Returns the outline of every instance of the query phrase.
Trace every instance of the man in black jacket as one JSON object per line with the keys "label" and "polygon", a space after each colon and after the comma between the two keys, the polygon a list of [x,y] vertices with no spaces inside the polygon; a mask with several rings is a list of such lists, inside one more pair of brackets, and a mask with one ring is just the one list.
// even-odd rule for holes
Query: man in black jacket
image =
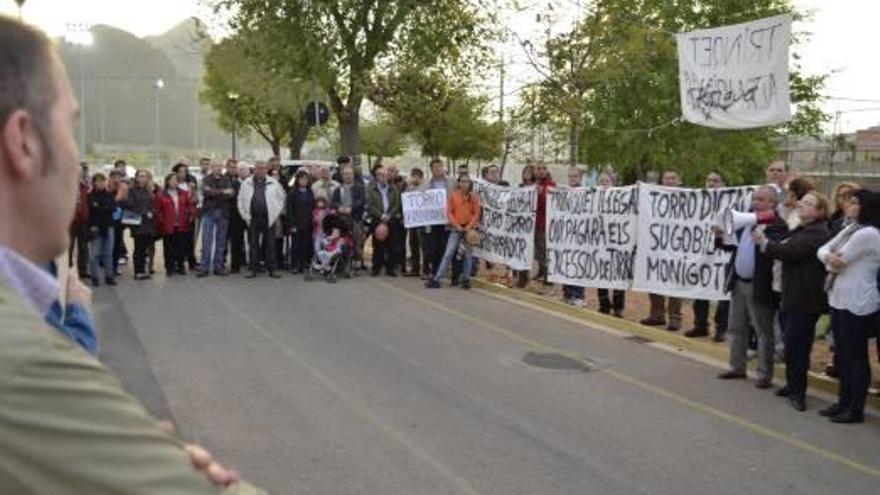
{"label": "man in black jacket", "polygon": [[[755,330],[759,343],[756,387],[763,389],[772,386],[774,358],[774,344],[773,321],[778,301],[772,290],[772,272],[773,260],[763,255],[752,239],[752,230],[762,229],[768,238],[781,239],[787,235],[787,227],[784,221],[777,217],[772,224],[764,226],[749,226],[736,232],[738,247],[723,242],[720,236],[716,238],[716,244],[723,249],[735,252],[728,266],[728,289],[731,293],[728,332],[731,336],[730,353],[730,370],[719,375],[719,379],[746,379],[747,353],[750,328]],[[772,211],[777,207],[776,194],[771,186],[763,186],[754,192],[755,213]]]}
{"label": "man in black jacket", "polygon": [[240,214],[237,208],[237,200],[241,184],[249,175],[249,168],[245,165],[240,168],[237,160],[231,158],[227,160],[227,175],[231,181],[234,192],[234,195],[229,199],[230,207],[230,211],[228,235],[228,247],[227,251],[230,257],[230,263],[231,273],[239,273],[242,267],[247,266],[247,260],[245,246],[245,237],[247,226]]}

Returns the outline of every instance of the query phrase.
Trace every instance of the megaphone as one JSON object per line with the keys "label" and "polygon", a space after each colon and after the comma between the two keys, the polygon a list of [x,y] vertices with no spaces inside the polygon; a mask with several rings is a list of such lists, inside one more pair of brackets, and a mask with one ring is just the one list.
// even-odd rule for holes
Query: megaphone
{"label": "megaphone", "polygon": [[730,236],[742,228],[757,225],[762,225],[772,223],[775,219],[775,210],[759,212],[741,212],[728,208],[723,213],[721,225],[722,229],[726,235]]}

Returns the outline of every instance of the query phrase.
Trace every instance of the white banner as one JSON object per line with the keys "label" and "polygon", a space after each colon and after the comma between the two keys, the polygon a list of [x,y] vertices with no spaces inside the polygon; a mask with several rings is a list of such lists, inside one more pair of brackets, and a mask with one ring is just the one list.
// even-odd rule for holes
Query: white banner
{"label": "white banner", "polygon": [[549,189],[547,199],[547,243],[548,277],[551,282],[577,286],[616,289],[629,289],[632,283],[633,273],[633,261],[636,244],[637,224],[638,188],[634,186],[601,189],[587,188]]}
{"label": "white banner", "polygon": [[476,181],[474,186],[480,198],[481,206],[480,230],[482,234],[481,244],[474,251],[474,255],[490,262],[503,264],[517,270],[530,270],[534,254],[535,212],[537,201],[537,192],[535,187],[524,188],[496,186],[483,181]]}
{"label": "white banner", "polygon": [[731,255],[715,248],[714,237],[711,227],[719,213],[729,207],[742,211],[748,211],[752,206],[754,186],[734,188],[702,189],[671,188],[641,183],[639,193],[638,209],[639,215],[633,289],[665,295],[695,299],[720,300],[730,299],[724,292],[725,278],[725,267]]}
{"label": "white banner", "polygon": [[722,129],[746,129],[783,123],[791,120],[788,62],[792,19],[790,15],[782,15],[740,24],[677,34],[681,102],[684,119],[695,124]]}
{"label": "white banner", "polygon": [[445,225],[448,223],[447,210],[447,198],[445,189],[433,189],[425,191],[404,192],[401,196],[405,229],[436,225]]}

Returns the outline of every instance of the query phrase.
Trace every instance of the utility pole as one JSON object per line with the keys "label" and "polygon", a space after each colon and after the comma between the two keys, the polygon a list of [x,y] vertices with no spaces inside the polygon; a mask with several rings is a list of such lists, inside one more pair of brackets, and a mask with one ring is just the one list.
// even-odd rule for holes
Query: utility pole
{"label": "utility pole", "polygon": [[505,59],[503,50],[500,55],[500,73],[499,96],[499,110],[498,119],[499,123],[504,124],[504,115],[505,81]]}

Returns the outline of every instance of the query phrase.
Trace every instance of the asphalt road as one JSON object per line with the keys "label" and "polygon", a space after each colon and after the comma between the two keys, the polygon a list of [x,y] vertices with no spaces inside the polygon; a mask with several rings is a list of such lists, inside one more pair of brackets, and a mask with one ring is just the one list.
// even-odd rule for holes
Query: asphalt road
{"label": "asphalt road", "polygon": [[[458,494],[539,495],[572,494],[874,494],[880,484],[880,423],[873,417],[865,425],[832,425],[815,413],[823,404],[811,399],[808,413],[797,413],[770,391],[757,391],[750,382],[726,383],[715,380],[716,368],[474,290],[425,290],[416,279],[360,278],[332,285],[287,275],[282,280],[190,277],[136,282],[127,277],[116,289],[101,288],[96,293],[105,361],[157,417],[173,419],[182,435],[209,448],[221,461],[240,470],[246,478],[275,494],[375,494],[379,495]],[[566,370],[546,369],[523,361],[529,353],[560,355],[564,358],[529,355],[529,360],[577,368]]]}

